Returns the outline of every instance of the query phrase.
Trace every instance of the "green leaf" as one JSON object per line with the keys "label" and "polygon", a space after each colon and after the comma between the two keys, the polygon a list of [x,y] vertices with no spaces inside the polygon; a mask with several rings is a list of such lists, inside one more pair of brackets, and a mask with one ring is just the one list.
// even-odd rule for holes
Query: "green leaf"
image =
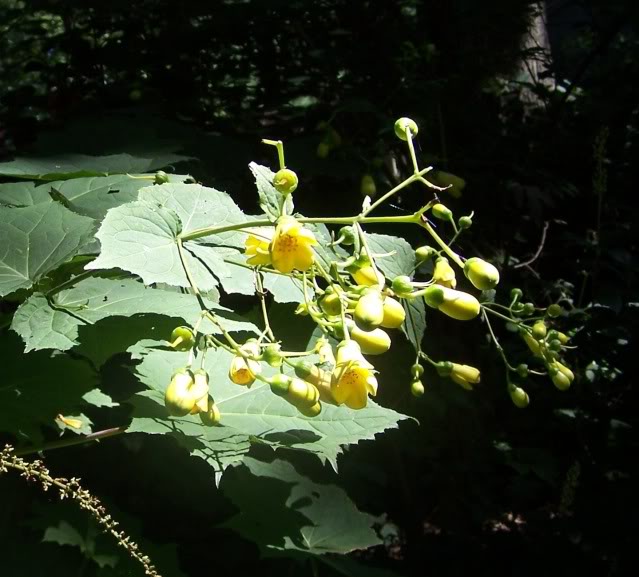
{"label": "green leaf", "polygon": [[51,198],[45,190],[35,186],[35,182],[18,182],[16,183],[10,183],[0,184],[0,205],[12,207],[20,207],[31,206],[43,202],[51,202]]}
{"label": "green leaf", "polygon": [[107,395],[98,389],[93,389],[87,393],[82,396],[83,400],[87,403],[94,406],[99,407],[106,407],[111,408],[119,405],[119,403],[113,401],[111,397]]}
{"label": "green leaf", "polygon": [[402,275],[407,275],[411,276],[415,265],[415,257],[414,250],[408,242],[401,238],[386,235],[374,234],[366,234],[366,238],[370,249],[373,254],[381,254],[392,253],[388,256],[379,257],[375,259],[375,263],[387,278],[391,280],[397,276]]}
{"label": "green leaf", "polygon": [[[151,389],[140,394],[135,399],[134,419],[128,431],[154,434],[179,433],[188,437],[198,437],[193,441],[199,451],[216,470],[221,471],[230,463],[241,460],[248,449],[250,438],[274,446],[290,447],[308,451],[316,455],[323,461],[328,460],[334,467],[342,446],[373,438],[378,433],[396,426],[405,416],[377,405],[371,401],[365,409],[357,411],[325,404],[320,415],[313,418],[304,417],[291,405],[271,392],[269,386],[257,381],[250,389],[233,384],[227,377],[232,355],[224,350],[209,351],[203,365],[209,374],[212,394],[221,412],[223,426],[212,429],[204,428],[196,415],[177,418],[169,417],[164,406],[164,393],[174,371],[187,363],[188,357],[186,353],[149,349],[135,370],[141,381]],[[275,370],[264,365],[264,374],[272,374]]]}
{"label": "green leaf", "polygon": [[[255,178],[258,194],[260,201],[260,206],[266,215],[274,221],[281,215],[281,208],[282,197],[281,193],[276,190],[272,183],[275,173],[267,167],[251,162],[249,167]],[[292,195],[288,194],[286,198],[286,214],[293,215],[294,207]]]}
{"label": "green leaf", "polygon": [[[68,200],[70,209],[80,214],[101,220],[109,209],[137,200],[139,190],[148,186],[154,175],[141,175],[134,177],[124,174],[102,177],[77,178],[43,184],[37,187],[36,192],[40,194],[53,190],[60,194]],[[169,175],[169,179],[180,182],[190,177],[182,175]],[[150,178],[143,179],[138,176],[146,176]]]}
{"label": "green leaf", "polygon": [[93,220],[73,213],[58,203],[42,203],[22,208],[14,208],[0,207],[0,292],[1,297],[19,289],[28,289],[40,278],[74,256],[82,245],[86,243],[93,229]]}
{"label": "green leaf", "polygon": [[171,154],[165,154],[156,158],[147,158],[135,157],[128,154],[119,154],[104,156],[90,156],[77,154],[40,158],[18,158],[9,162],[0,163],[0,176],[6,176],[14,178],[45,180],[64,180],[74,178],[97,176],[107,176],[111,174],[144,173],[189,159],[188,157]]}
{"label": "green leaf", "polygon": [[285,550],[296,550],[316,555],[331,553],[343,554],[381,544],[381,540],[372,527],[378,521],[375,517],[359,511],[343,489],[333,485],[319,484],[302,475],[288,462],[278,459],[268,463],[246,456],[241,466],[235,469],[230,477],[223,480],[222,489],[241,512],[225,525],[258,544],[261,548]]}
{"label": "green leaf", "polygon": [[412,299],[401,299],[406,312],[406,319],[401,328],[404,333],[412,344],[416,351],[421,350],[421,344],[426,328],[426,307],[423,298],[416,298]]}
{"label": "green leaf", "polygon": [[[56,294],[52,303],[44,295],[36,293],[21,305],[15,313],[11,328],[21,335],[26,344],[26,351],[53,348],[65,351],[77,344],[79,326],[94,324],[107,317],[127,317],[152,313],[165,315],[180,319],[192,326],[200,316],[201,309],[194,295],[149,288],[132,279],[119,279],[89,278],[80,281],[73,287]],[[217,313],[221,323],[227,331],[244,331],[257,332],[257,328],[226,309],[212,302],[204,302]],[[206,322],[201,328],[202,332],[220,333],[219,329]],[[124,329],[128,321],[121,319]]]}
{"label": "green leaf", "polygon": [[[252,219],[244,214],[227,193],[197,184],[176,184],[168,183],[162,185],[142,188],[139,193],[139,199],[171,210],[177,215],[182,225],[182,232],[187,233],[200,229],[215,226],[221,227],[244,223]],[[246,233],[239,231],[231,231],[198,239],[197,243],[208,245],[220,245],[244,248]],[[188,242],[185,246],[191,246],[192,242]]]}
{"label": "green leaf", "polygon": [[58,414],[68,415],[78,413],[77,409],[85,405],[83,395],[96,388],[96,375],[86,362],[73,359],[65,355],[53,355],[43,351],[26,354],[22,352],[23,346],[18,337],[10,333],[4,333],[0,338],[0,347],[3,352],[3,380],[0,386],[0,431],[4,431],[23,441],[28,438],[31,443],[37,444],[42,440],[41,425],[56,427],[55,420]]}

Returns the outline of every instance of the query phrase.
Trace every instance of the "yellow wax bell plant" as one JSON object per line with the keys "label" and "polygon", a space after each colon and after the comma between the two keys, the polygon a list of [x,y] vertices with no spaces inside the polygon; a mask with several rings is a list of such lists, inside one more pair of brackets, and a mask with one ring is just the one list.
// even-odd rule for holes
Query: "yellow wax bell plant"
{"label": "yellow wax bell plant", "polygon": [[[511,292],[509,304],[498,304],[495,297],[501,277],[497,266],[477,256],[464,257],[455,244],[472,225],[473,213],[456,218],[454,211],[437,196],[451,186],[439,186],[427,178],[433,167],[420,167],[413,142],[420,130],[414,120],[402,117],[394,125],[395,134],[406,144],[413,172],[387,193],[367,194],[359,213],[349,217],[306,217],[295,212],[294,197],[305,192],[297,173],[286,166],[282,141],[263,140],[278,151],[279,166],[276,171],[252,165],[265,218],[253,216],[231,224],[215,225],[179,235],[180,258],[191,289],[202,305],[202,318],[220,330],[198,339],[198,327],[178,327],[170,339],[175,351],[189,351],[189,363],[175,374],[166,392],[166,406],[172,416],[200,413],[203,423],[224,424],[224,410],[213,403],[208,384],[198,388],[191,364],[209,348],[227,350],[231,355],[227,377],[232,384],[250,388],[257,381],[296,409],[303,418],[322,418],[324,404],[332,406],[331,410],[363,410],[378,391],[378,378],[373,359],[388,352],[402,331],[416,350],[411,372],[410,391],[417,398],[427,394],[425,367],[431,367],[438,375],[469,391],[481,391],[480,369],[460,360],[435,360],[422,348],[426,315],[443,315],[452,323],[482,322],[506,369],[506,390],[515,407],[524,408],[531,401],[521,382],[531,375],[546,375],[557,388],[565,391],[576,378],[561,355],[569,348],[568,337],[554,327],[563,310],[555,304],[545,309],[523,301],[520,289]],[[232,263],[251,273],[264,327],[257,338],[239,342],[224,328],[221,318],[205,303],[183,248],[185,242],[231,233],[240,238],[245,260]],[[269,319],[269,280],[285,277],[299,290],[296,314],[308,316],[322,336],[306,350],[285,350]],[[377,211],[395,194],[410,187],[431,193],[419,211],[403,216],[381,216]],[[536,367],[510,362],[491,321],[500,320],[519,333]],[[424,236],[417,248],[407,250],[405,240],[366,232],[367,226],[385,224],[418,226]],[[219,279],[226,290],[224,276]]]}

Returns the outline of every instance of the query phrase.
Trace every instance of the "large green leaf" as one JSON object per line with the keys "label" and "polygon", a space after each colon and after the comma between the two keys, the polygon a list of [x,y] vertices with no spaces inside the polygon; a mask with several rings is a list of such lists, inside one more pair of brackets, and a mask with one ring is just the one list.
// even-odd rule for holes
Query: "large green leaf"
{"label": "large green leaf", "polygon": [[[66,350],[77,344],[79,326],[93,324],[110,316],[127,317],[149,313],[161,314],[184,320],[188,324],[193,325],[199,317],[201,310],[197,300],[193,295],[149,288],[132,279],[117,280],[98,278],[89,278],[80,281],[72,288],[62,291],[49,300],[39,293],[33,295],[19,307],[14,316],[11,328],[21,335],[26,344],[26,351],[50,348]],[[207,301],[207,306],[215,309],[222,324],[227,331],[257,331],[256,327],[229,311]],[[201,327],[205,332],[219,333],[219,328],[207,323]],[[126,327],[127,320],[121,319],[122,324]]]}
{"label": "large green leaf", "polygon": [[[220,227],[244,223],[253,218],[246,216],[227,193],[197,184],[173,184],[169,183],[159,186],[146,187],[140,190],[139,199],[162,206],[171,210],[177,214],[182,224],[182,232],[187,233],[200,229],[213,226]],[[198,241],[202,244],[223,245],[243,248],[246,234],[242,232],[233,231],[204,237]]]}
{"label": "large green leaf", "polygon": [[[373,528],[376,518],[359,510],[344,490],[334,485],[320,484],[301,474],[288,462],[278,459],[268,463],[246,456],[241,466],[233,470],[233,475],[223,480],[222,489],[241,512],[225,524],[265,549],[296,550],[312,554],[338,553],[343,554],[377,545],[382,542]],[[266,493],[270,498],[264,499]]]}
{"label": "large green leaf", "polygon": [[[165,283],[170,285],[186,287],[190,286],[182,265],[177,245],[177,237],[181,230],[181,223],[176,213],[171,210],[143,201],[137,201],[109,210],[96,236],[101,242],[101,252],[97,259],[88,264],[86,268],[91,270],[118,268],[139,275],[146,284]],[[216,286],[216,281],[204,264],[187,251],[184,256],[200,290],[210,290]]]}
{"label": "large green leaf", "polygon": [[20,207],[31,206],[43,202],[51,202],[52,198],[47,191],[36,186],[35,182],[17,182],[15,183],[8,183],[0,184],[0,205],[15,207]]}
{"label": "large green leaf", "polygon": [[[48,182],[37,187],[36,192],[40,196],[45,195],[51,199],[51,194],[61,194],[69,203],[69,208],[75,212],[101,220],[109,209],[136,200],[140,189],[148,186],[154,175],[141,175],[134,177],[127,174],[118,174],[110,176],[98,177],[75,178],[67,180]],[[181,182],[190,177],[184,175],[169,175],[168,178],[176,182]]]}
{"label": "large green leaf", "polygon": [[[191,443],[208,462],[219,471],[229,464],[242,459],[252,439],[275,446],[291,447],[308,451],[336,466],[336,459],[343,445],[354,444],[364,439],[370,439],[387,428],[394,428],[405,416],[370,402],[367,408],[358,411],[324,404],[321,414],[313,418],[305,417],[287,402],[273,394],[268,386],[258,381],[250,389],[233,384],[227,377],[232,356],[224,350],[212,351],[207,354],[203,365],[210,375],[211,391],[222,414],[222,427],[205,429],[196,415],[177,418],[169,417],[163,405],[164,393],[173,372],[187,363],[187,353],[147,349],[142,361],[136,368],[139,379],[150,388],[135,398],[136,411],[129,431],[155,434],[176,433],[180,436],[195,437]],[[274,371],[265,365],[265,374]]]}
{"label": "large green leaf", "polygon": [[52,157],[34,158],[17,158],[12,161],[0,163],[0,175],[15,178],[46,180],[63,180],[74,178],[96,176],[107,176],[111,174],[143,173],[155,170],[181,161],[188,160],[188,157],[171,154],[164,154],[155,158],[149,158],[135,157],[128,154],[119,154],[104,156],[90,156],[79,154],[72,154]]}
{"label": "large green leaf", "polygon": [[[281,212],[282,194],[276,190],[272,183],[273,183],[274,172],[267,167],[250,162],[249,167],[255,178],[261,208],[270,219],[275,220],[280,216]],[[288,194],[284,202],[287,214],[293,214],[294,207],[292,195]]]}
{"label": "large green leaf", "polygon": [[0,430],[9,433],[21,441],[28,439],[32,443],[38,443],[42,440],[41,425],[56,427],[55,419],[58,414],[71,415],[88,402],[82,397],[96,388],[96,376],[87,363],[73,359],[65,355],[53,355],[43,351],[24,354],[22,344],[17,336],[5,332],[0,338],[0,347],[3,352],[3,379],[0,385]]}
{"label": "large green leaf", "polygon": [[87,241],[93,229],[93,220],[73,213],[58,203],[42,203],[22,208],[0,207],[0,297],[19,289],[28,289],[40,278],[64,262],[72,258]]}

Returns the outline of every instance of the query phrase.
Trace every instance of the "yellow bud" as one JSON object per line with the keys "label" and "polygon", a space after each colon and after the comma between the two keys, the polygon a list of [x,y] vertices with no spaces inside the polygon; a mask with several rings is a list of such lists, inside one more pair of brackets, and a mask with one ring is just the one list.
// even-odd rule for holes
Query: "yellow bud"
{"label": "yellow bud", "polygon": [[207,398],[207,406],[206,410],[199,413],[203,425],[208,426],[216,426],[220,423],[221,417],[219,409],[210,394]]}
{"label": "yellow bud", "polygon": [[341,311],[340,295],[336,292],[324,295],[319,302],[319,304],[324,313],[331,316],[336,316],[340,315]]}
{"label": "yellow bud", "polygon": [[386,296],[383,302],[383,309],[384,313],[381,326],[385,328],[389,328],[393,329],[401,327],[405,319],[406,314],[404,308],[401,303],[392,297]]}
{"label": "yellow bud", "polygon": [[319,400],[319,392],[317,388],[309,382],[296,378],[292,378],[289,384],[288,390],[285,396],[286,399],[297,407],[309,408],[315,405]]}
{"label": "yellow bud", "polygon": [[480,383],[480,371],[474,367],[467,365],[461,365],[456,363],[452,363],[450,376],[452,380],[467,390],[472,390],[474,384]]}
{"label": "yellow bud", "polygon": [[454,269],[450,265],[448,259],[444,257],[441,257],[436,260],[432,277],[435,283],[454,289],[456,286],[456,278]]}
{"label": "yellow bud", "polygon": [[366,265],[351,273],[351,275],[357,284],[361,286],[384,285],[385,281],[385,276],[371,265]]}
{"label": "yellow bud", "polygon": [[174,374],[165,392],[165,405],[169,413],[173,416],[185,416],[193,409],[199,397],[195,398],[190,392],[190,388],[194,383],[194,377],[192,372],[187,369],[181,369]]}
{"label": "yellow bud", "polygon": [[365,331],[355,326],[350,332],[351,338],[360,345],[361,352],[368,355],[377,355],[382,354],[388,351],[391,345],[391,340],[388,334],[380,328],[377,328],[371,331]]}
{"label": "yellow bud", "polygon": [[464,273],[476,289],[483,290],[488,290],[492,289],[499,283],[500,277],[498,270],[495,266],[479,258],[475,257],[466,261],[464,268]]}
{"label": "yellow bud", "polygon": [[529,397],[525,390],[521,388],[516,386],[512,386],[509,390],[510,397],[514,405],[519,408],[526,408],[529,404]]}
{"label": "yellow bud", "polygon": [[533,338],[527,331],[522,329],[520,332],[520,334],[528,346],[532,353],[536,356],[541,358],[543,356],[541,350],[541,346],[538,341]]}
{"label": "yellow bud", "polygon": [[384,316],[383,298],[380,291],[372,289],[361,297],[358,301],[355,308],[353,316],[357,324],[361,329],[369,331],[377,327],[382,323]]}
{"label": "yellow bud", "polygon": [[297,407],[301,414],[307,417],[316,417],[321,413],[322,407],[321,403],[319,401],[310,407],[300,406]]}
{"label": "yellow bud", "polygon": [[480,313],[480,304],[476,298],[470,294],[445,287],[441,287],[443,291],[443,302],[439,305],[438,309],[445,314],[457,320],[470,320],[475,318]]}
{"label": "yellow bud", "polygon": [[423,384],[420,380],[416,380],[411,383],[411,394],[416,397],[421,397],[425,393],[425,389]]}
{"label": "yellow bud", "polygon": [[532,333],[533,337],[537,340],[542,340],[546,337],[547,331],[547,326],[542,320],[535,322],[532,328]]}
{"label": "yellow bud", "polygon": [[453,215],[451,210],[447,207],[441,203],[437,203],[432,207],[431,212],[434,217],[441,220],[447,221],[452,220]]}
{"label": "yellow bud", "polygon": [[394,125],[394,130],[397,137],[403,141],[407,141],[407,130],[411,137],[415,137],[418,133],[418,127],[415,121],[411,119],[406,117],[402,117],[397,120]]}

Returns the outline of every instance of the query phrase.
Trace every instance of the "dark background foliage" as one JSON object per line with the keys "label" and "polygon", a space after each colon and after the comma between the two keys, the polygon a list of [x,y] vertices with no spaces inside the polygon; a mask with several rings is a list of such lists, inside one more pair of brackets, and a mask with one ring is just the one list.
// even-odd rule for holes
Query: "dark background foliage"
{"label": "dark background foliage", "polygon": [[[246,166],[251,159],[273,164],[271,152],[258,144],[262,137],[285,139],[290,163],[302,177],[296,201],[304,213],[352,213],[361,202],[358,185],[363,174],[372,174],[380,189],[396,182],[407,162],[391,130],[398,116],[411,116],[420,123],[419,148],[424,161],[463,177],[467,184],[461,197],[448,202],[456,214],[477,213],[463,249],[500,263],[506,291],[516,285],[541,305],[561,299],[569,312],[564,322],[575,334],[573,364],[579,380],[563,395],[545,381],[527,385],[533,403],[525,412],[512,407],[497,358],[485,345],[481,326],[452,333],[433,317],[424,346],[436,356],[452,355],[483,368],[482,386],[472,395],[426,373],[427,394],[417,401],[408,394],[409,351],[382,370],[382,402],[416,417],[422,425],[407,424],[377,440],[351,449],[341,460],[339,480],[361,508],[388,520],[386,545],[356,556],[361,563],[407,575],[457,575],[467,571],[498,574],[627,575],[636,567],[633,537],[637,534],[636,457],[636,394],[633,390],[633,333],[637,323],[635,207],[631,194],[637,179],[639,72],[636,1],[556,0],[540,4],[523,0],[285,1],[98,2],[1,0],[0,5],[0,156],[71,152],[94,153],[174,149],[197,158],[188,167],[196,178],[229,191],[248,210],[254,208],[251,178]],[[141,533],[165,552],[174,543],[184,574],[247,574],[309,571],[290,558],[260,560],[255,546],[216,526],[232,512],[232,505],[213,490],[206,466],[163,439],[132,439],[49,453],[48,465],[60,475],[79,476],[121,514],[135,518]],[[42,518],[52,514],[48,499],[18,480],[1,479],[2,575],[39,575],[43,558],[53,575],[80,564],[80,552],[40,542]],[[533,24],[540,5],[546,10],[549,52],[538,48]],[[126,371],[112,362],[102,371],[126,399]],[[334,130],[342,137],[325,159],[315,153]],[[421,202],[408,192],[396,200],[393,211],[411,210]],[[334,476],[314,462],[295,455],[299,465],[326,479]],[[336,569],[320,563],[312,567],[317,574],[332,574]],[[97,566],[85,564],[78,575],[93,575]],[[422,239],[413,231],[407,238],[416,246]]]}

